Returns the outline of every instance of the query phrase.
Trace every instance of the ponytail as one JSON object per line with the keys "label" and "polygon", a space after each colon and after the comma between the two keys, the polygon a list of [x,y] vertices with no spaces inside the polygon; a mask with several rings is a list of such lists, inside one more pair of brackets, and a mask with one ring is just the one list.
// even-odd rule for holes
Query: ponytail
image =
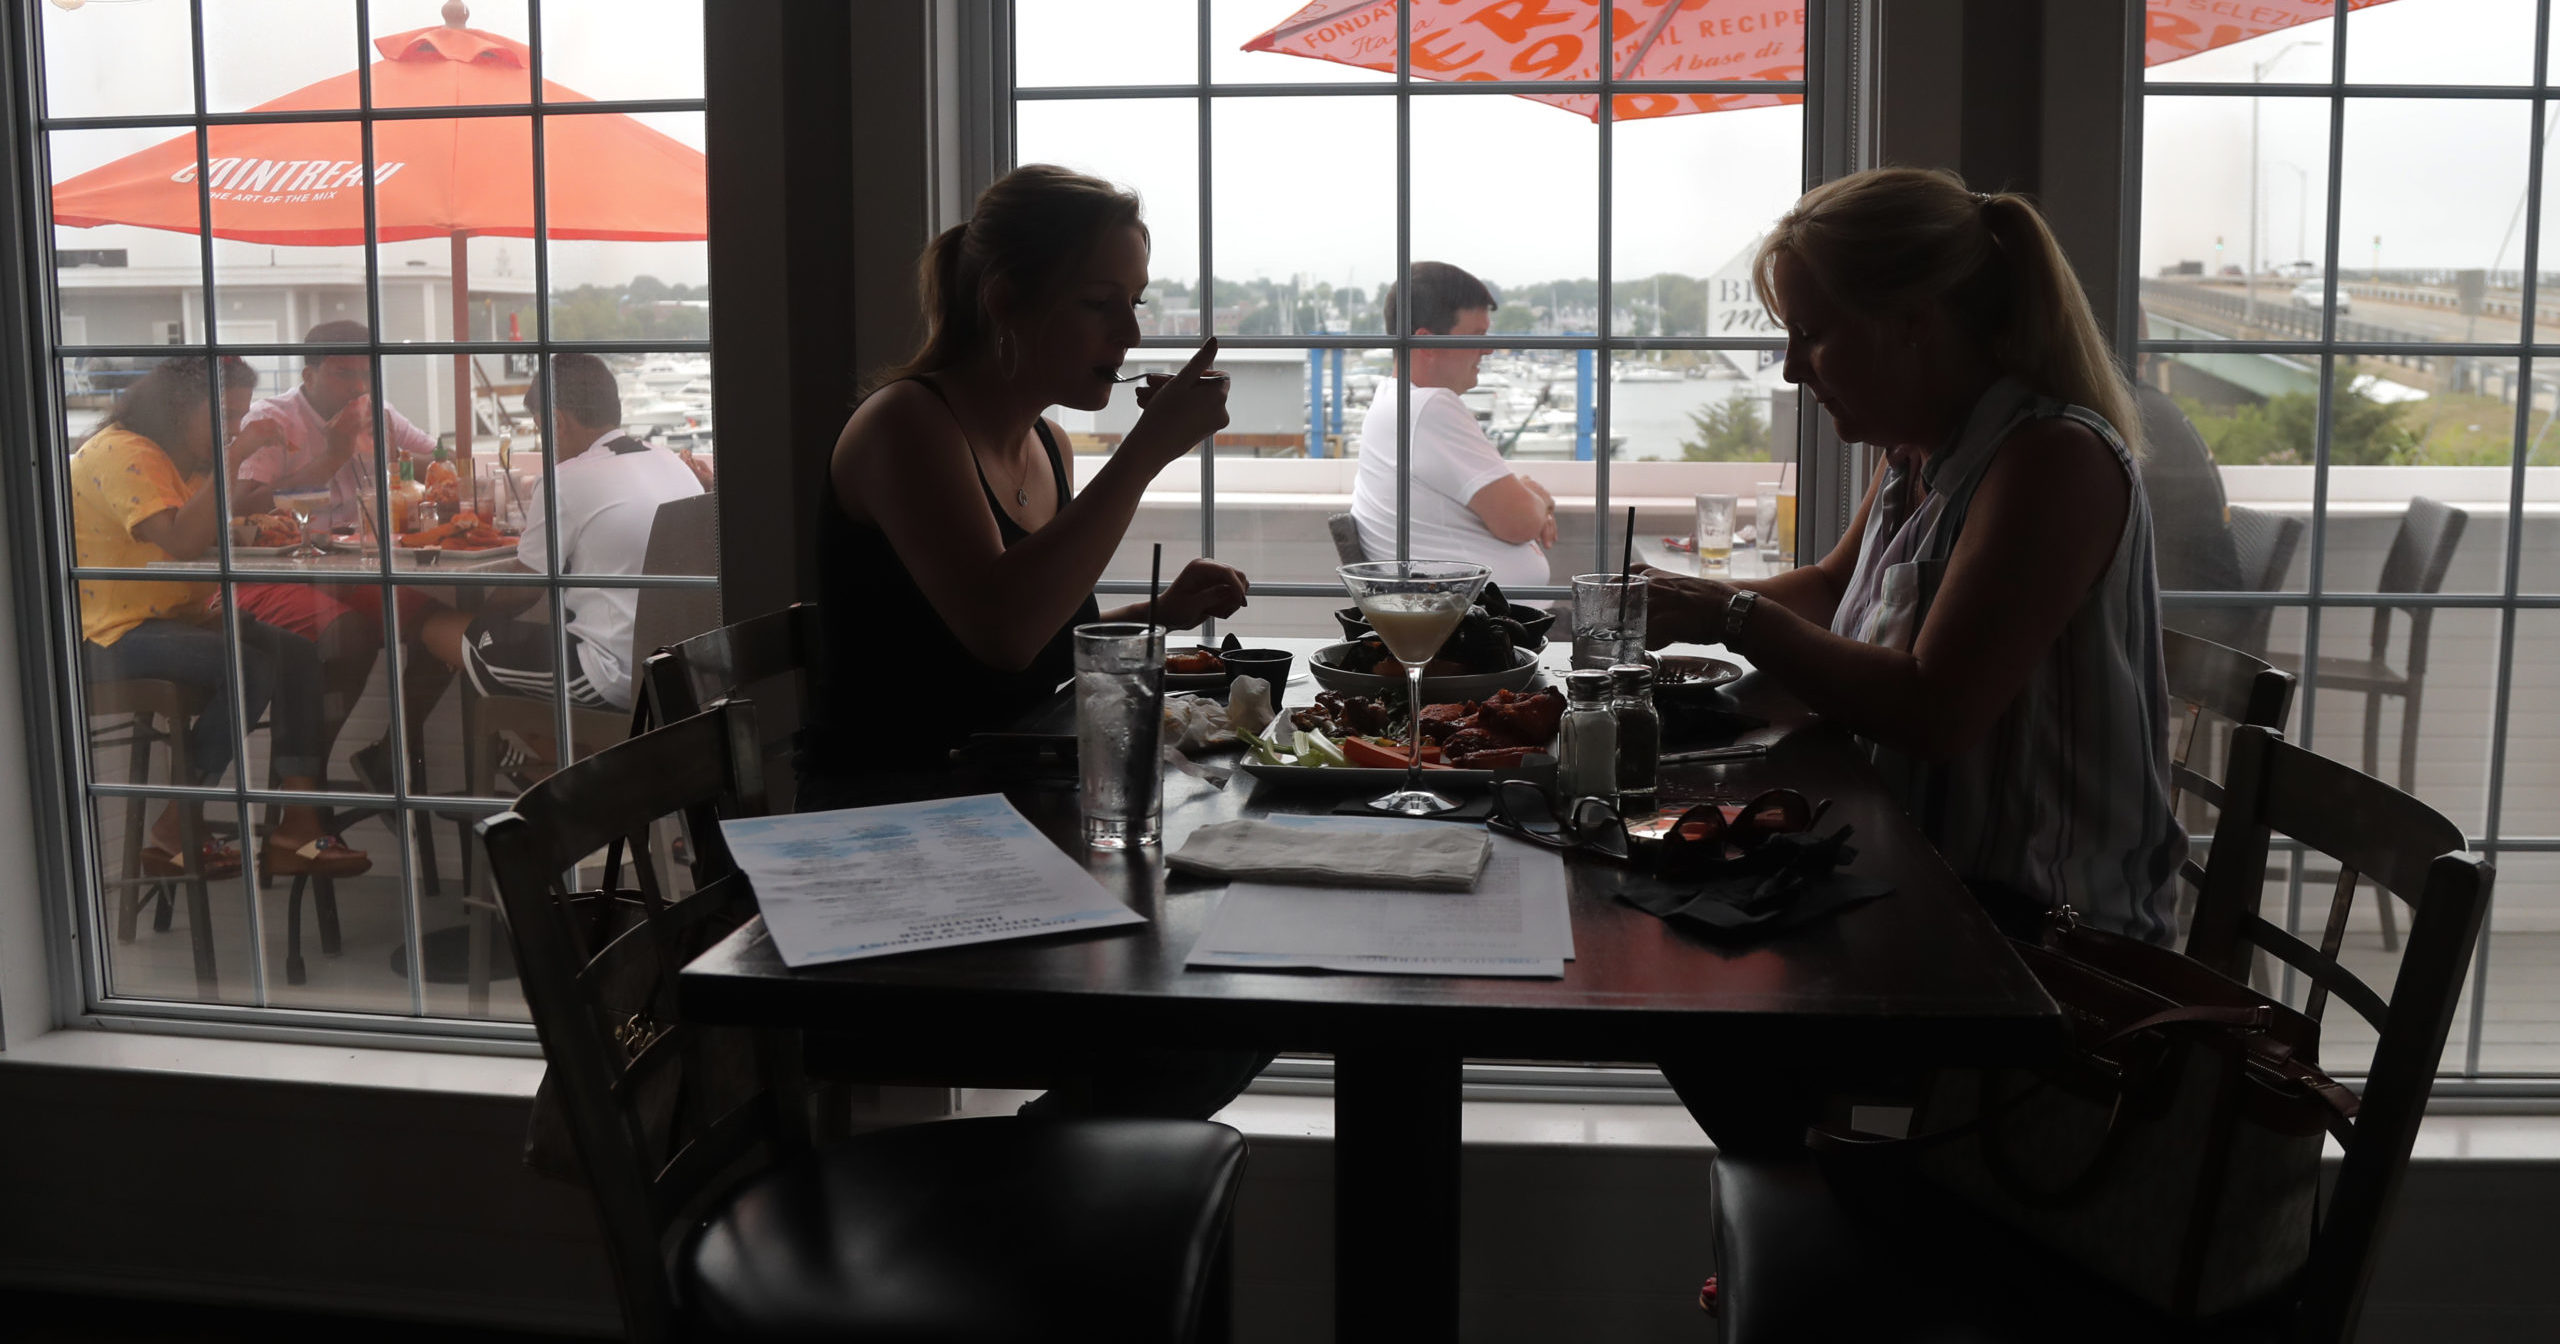
{"label": "ponytail", "polygon": [[916,350],[904,361],[875,375],[865,385],[866,392],[900,379],[961,365],[989,350],[997,342],[998,322],[986,305],[990,284],[1002,280],[1019,303],[1034,311],[1053,301],[1071,277],[1071,270],[1110,229],[1129,225],[1144,231],[1138,196],[1103,180],[1051,165],[1030,163],[1008,173],[981,193],[967,222],[943,230],[926,249],[918,265],[918,297],[927,332]]}
{"label": "ponytail", "polygon": [[1890,167],[1853,174],[1808,191],[1765,238],[1754,262],[1754,284],[1764,305],[1774,310],[1774,273],[1779,256],[1795,256],[1830,297],[1855,310],[1873,313],[1907,312],[1939,303],[1988,364],[2040,393],[2096,412],[2110,423],[2131,452],[2141,454],[2141,431],[2131,391],[2092,314],[2085,292],[2040,212],[2022,195],[1972,193],[1954,173]]}

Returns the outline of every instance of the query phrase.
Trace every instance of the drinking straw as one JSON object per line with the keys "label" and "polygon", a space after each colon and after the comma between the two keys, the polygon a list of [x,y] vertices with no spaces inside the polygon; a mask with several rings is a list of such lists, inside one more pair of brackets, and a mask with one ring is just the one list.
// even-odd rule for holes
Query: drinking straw
{"label": "drinking straw", "polygon": [[1158,614],[1157,607],[1160,584],[1162,545],[1159,541],[1153,547],[1147,621],[1150,626],[1158,624]]}
{"label": "drinking straw", "polygon": [[1619,625],[1622,639],[1624,634],[1628,593],[1632,585],[1632,554],[1635,519],[1635,506],[1629,505],[1626,511],[1625,533],[1623,541]]}

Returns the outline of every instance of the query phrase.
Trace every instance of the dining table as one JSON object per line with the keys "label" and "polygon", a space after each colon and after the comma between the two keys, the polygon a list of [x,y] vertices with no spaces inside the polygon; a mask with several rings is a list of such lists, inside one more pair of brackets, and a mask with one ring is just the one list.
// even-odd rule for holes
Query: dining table
{"label": "dining table", "polygon": [[[1806,711],[1766,676],[1752,672],[1714,691],[1734,713],[1766,721],[1741,739],[1769,745],[1764,755],[1663,768],[1663,803],[1741,799],[1782,784],[1829,804],[1821,826],[1855,828],[1848,874],[1889,884],[1889,895],[1762,938],[1722,942],[1678,927],[1611,896],[1604,861],[1568,854],[1565,868],[1574,952],[1560,978],[1494,978],[1186,968],[1184,960],[1225,888],[1168,871],[1162,858],[1202,824],[1241,817],[1330,812],[1347,794],[1283,787],[1239,771],[1222,782],[1167,770],[1163,848],[1087,853],[1072,784],[1024,780],[1002,790],[1017,808],[1145,922],[1104,931],[922,951],[791,969],[758,918],[682,968],[681,1011],[699,1023],[805,1031],[877,1046],[881,1078],[961,1083],[991,1064],[1087,1059],[1112,1047],[1295,1052],[1333,1059],[1336,1337],[1343,1341],[1454,1341],[1459,1335],[1460,1123],[1467,1060],[1572,1063],[1794,1059],[1907,1068],[2030,1061],[2061,1040],[2061,1015],[1970,893],[1887,794],[1852,736]],[[1327,640],[1269,640],[1299,656],[1284,704],[1305,705],[1316,689],[1303,681],[1307,657]],[[1572,642],[1560,630],[1541,655],[1542,672],[1560,677]],[[1760,1083],[1745,1066],[1724,1081],[1741,1090]]]}

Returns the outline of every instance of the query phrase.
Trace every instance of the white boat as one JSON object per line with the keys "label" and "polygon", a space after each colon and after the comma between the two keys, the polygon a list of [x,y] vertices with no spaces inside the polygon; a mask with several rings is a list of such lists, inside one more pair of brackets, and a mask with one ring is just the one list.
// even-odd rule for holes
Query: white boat
{"label": "white boat", "polygon": [[625,407],[623,416],[625,427],[657,428],[690,427],[710,422],[708,414],[702,407],[662,399]]}
{"label": "white boat", "polygon": [[706,393],[711,370],[707,359],[655,359],[643,364],[636,374],[637,381],[647,388],[663,393],[672,391],[698,380],[705,384]]}
{"label": "white boat", "polygon": [[1678,371],[1656,365],[1621,365],[1612,371],[1613,381],[1631,383],[1665,383],[1682,381],[1682,376]]}

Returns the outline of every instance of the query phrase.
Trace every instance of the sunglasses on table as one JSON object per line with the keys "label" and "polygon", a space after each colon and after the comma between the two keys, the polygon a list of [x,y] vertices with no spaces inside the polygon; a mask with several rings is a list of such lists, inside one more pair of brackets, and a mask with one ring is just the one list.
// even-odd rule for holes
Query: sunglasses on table
{"label": "sunglasses on table", "polygon": [[[1750,853],[1771,836],[1809,831],[1829,806],[1813,804],[1796,790],[1778,787],[1752,797],[1729,822],[1721,805],[1707,802],[1693,806],[1652,833],[1637,838],[1653,842],[1653,860],[1657,868],[1674,869],[1691,863],[1723,861],[1729,847]],[[1586,795],[1560,810],[1536,781],[1514,779],[1497,782],[1488,828],[1553,849],[1580,851],[1619,861],[1628,861],[1636,849],[1625,820],[1611,801]]]}

